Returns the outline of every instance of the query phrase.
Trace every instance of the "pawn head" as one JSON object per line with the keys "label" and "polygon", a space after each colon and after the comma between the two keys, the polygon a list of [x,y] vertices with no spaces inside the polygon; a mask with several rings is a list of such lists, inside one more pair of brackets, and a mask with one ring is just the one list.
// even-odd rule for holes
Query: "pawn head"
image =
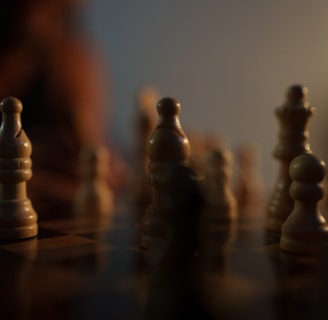
{"label": "pawn head", "polygon": [[21,113],[23,109],[22,103],[16,98],[12,97],[8,97],[4,99],[3,99],[0,104],[0,108],[1,112],[6,113]]}
{"label": "pawn head", "polygon": [[324,179],[325,175],[325,163],[312,154],[308,153],[300,155],[293,159],[290,165],[289,169],[290,175],[293,180],[298,182],[311,183],[320,183]]}
{"label": "pawn head", "polygon": [[164,116],[174,116],[179,114],[181,107],[180,103],[176,100],[174,98],[166,97],[164,98],[162,98],[157,104],[157,110],[159,115]]}

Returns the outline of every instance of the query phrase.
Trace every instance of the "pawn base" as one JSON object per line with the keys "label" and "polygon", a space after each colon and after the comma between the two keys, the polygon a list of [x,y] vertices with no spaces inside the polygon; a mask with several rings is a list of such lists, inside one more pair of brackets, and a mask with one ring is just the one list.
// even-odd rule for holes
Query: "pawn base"
{"label": "pawn base", "polygon": [[299,233],[291,235],[287,234],[284,231],[280,241],[280,246],[281,250],[293,254],[309,256],[315,256],[320,253],[324,246],[326,245],[327,241],[328,227],[323,227],[322,229],[316,230],[311,233]]}
{"label": "pawn base", "polygon": [[38,234],[37,215],[32,205],[30,200],[27,198],[20,199],[12,199],[6,200],[4,199],[0,200],[0,239],[6,240],[23,239],[34,237]]}
{"label": "pawn base", "polygon": [[38,232],[38,225],[36,224],[32,224],[32,225],[20,227],[0,227],[0,239],[5,240],[20,240],[30,238],[37,236]]}

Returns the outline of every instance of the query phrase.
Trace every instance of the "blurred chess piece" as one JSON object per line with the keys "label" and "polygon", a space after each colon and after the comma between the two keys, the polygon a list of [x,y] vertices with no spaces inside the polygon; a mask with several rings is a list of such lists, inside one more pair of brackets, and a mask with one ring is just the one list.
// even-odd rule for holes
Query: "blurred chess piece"
{"label": "blurred chess piece", "polygon": [[21,102],[17,98],[9,97],[1,101],[0,107],[2,114],[2,120],[0,130],[0,238],[5,239],[23,239],[36,236],[38,232],[37,215],[26,192],[26,181],[30,180],[32,176],[32,162],[30,157],[32,150],[31,142],[22,128],[21,119],[21,113],[23,109]]}
{"label": "blurred chess piece", "polygon": [[232,156],[231,152],[227,150],[213,149],[208,154],[204,171],[204,196],[206,200],[207,215],[209,219],[223,223],[230,223],[236,219],[236,200],[232,192],[231,185],[231,172]]}
{"label": "blurred chess piece", "polygon": [[226,149],[220,149],[216,148],[209,151],[206,160],[204,168],[203,191],[205,202],[201,217],[199,238],[200,246],[200,252],[203,263],[208,264],[209,268],[223,269],[226,262],[226,256],[230,249],[230,245],[234,237],[235,230],[236,210],[236,201],[231,188],[231,173],[232,155],[230,151]]}
{"label": "blurred chess piece", "polygon": [[149,141],[148,148],[148,154],[150,159],[149,170],[149,175],[154,194],[152,204],[148,207],[141,225],[141,240],[140,244],[144,259],[149,264],[170,264],[178,260],[183,261],[191,259],[195,251],[197,239],[197,229],[198,217],[201,204],[201,196],[199,188],[199,183],[193,170],[187,166],[190,153],[189,142],[181,126],[178,116],[180,109],[180,105],[174,98],[162,98],[157,105],[157,109],[159,116],[159,121]]}
{"label": "blurred chess piece", "polygon": [[112,213],[114,205],[114,196],[108,185],[109,169],[109,151],[104,147],[97,147],[93,148],[91,147],[82,149],[80,153],[80,168],[82,177],[82,181],[77,190],[74,203],[74,209],[77,216],[96,216],[108,215]]}
{"label": "blurred chess piece", "polygon": [[158,100],[159,93],[154,87],[144,87],[138,91],[137,96],[135,118],[134,116],[135,136],[135,157],[134,172],[132,173],[131,190],[132,202],[140,212],[140,217],[143,216],[145,208],[151,203],[152,197],[152,188],[150,185],[148,177],[148,169],[149,159],[147,153],[147,149],[148,141],[156,125],[157,119],[156,109],[155,107]]}
{"label": "blurred chess piece", "polygon": [[260,152],[258,146],[253,143],[242,144],[238,150],[236,157],[236,174],[235,193],[238,209],[238,219],[241,221],[249,221],[261,219],[263,214],[265,193],[265,185],[259,170],[260,164]]}
{"label": "blurred chess piece", "polygon": [[268,234],[268,241],[277,242],[280,238],[282,225],[286,220],[292,211],[294,206],[294,202],[289,193],[289,188],[292,181],[289,174],[289,166],[291,161],[297,156],[302,154],[311,152],[310,146],[308,142],[309,133],[307,128],[309,120],[314,112],[315,108],[310,106],[307,100],[307,88],[299,85],[295,85],[290,87],[287,93],[287,100],[285,104],[276,110],[276,115],[278,118],[280,125],[279,142],[274,151],[274,156],[280,160],[280,172],[270,200],[267,211],[266,227]]}
{"label": "blurred chess piece", "polygon": [[290,174],[293,181],[290,187],[290,192],[291,196],[295,201],[295,205],[293,210],[288,218],[282,227],[282,236],[280,242],[281,250],[293,254],[305,256],[317,256],[323,248],[327,246],[328,242],[328,225],[321,213],[318,207],[318,202],[324,197],[324,191],[322,183],[325,176],[325,163],[311,154],[304,154],[295,158],[290,165]]}
{"label": "blurred chess piece", "polygon": [[189,164],[197,174],[198,176],[203,177],[205,173],[206,159],[209,151],[215,149],[221,149],[225,148],[225,144],[221,136],[211,133],[205,133],[195,130],[188,130],[187,134],[190,145],[191,153],[189,159]]}
{"label": "blurred chess piece", "polygon": [[199,176],[203,176],[204,172],[204,165],[206,150],[206,138],[204,134],[195,130],[189,130],[187,131],[188,141],[189,139],[191,153],[189,159],[189,163],[190,165],[195,171]]}

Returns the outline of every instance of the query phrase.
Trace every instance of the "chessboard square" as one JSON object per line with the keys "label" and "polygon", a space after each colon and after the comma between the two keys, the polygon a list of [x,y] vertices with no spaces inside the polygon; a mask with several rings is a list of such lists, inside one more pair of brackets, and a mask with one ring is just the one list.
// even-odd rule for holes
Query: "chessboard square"
{"label": "chessboard square", "polygon": [[74,256],[71,251],[67,250],[66,249],[62,255],[58,252],[52,252],[48,255],[44,255],[39,257],[38,261],[38,265],[51,266],[57,269],[62,269],[71,270],[76,273],[91,276],[99,273],[104,271],[108,265],[108,256],[106,251],[93,252],[91,248],[86,246],[82,246]]}
{"label": "chessboard square", "polygon": [[119,228],[112,228],[106,231],[82,233],[79,236],[90,239],[113,245],[113,246],[124,247],[137,245],[139,241],[138,233],[136,228],[134,229],[127,227],[121,227]]}
{"label": "chessboard square", "polygon": [[42,239],[49,238],[53,238],[61,236],[64,236],[65,234],[66,233],[62,232],[52,229],[43,228],[39,228],[39,233],[38,231],[37,239],[41,240]]}
{"label": "chessboard square", "polygon": [[20,268],[18,267],[22,265],[27,261],[23,256],[19,254],[14,251],[8,250],[5,248],[0,248],[0,257],[1,261],[5,261],[5,263],[1,263],[0,266],[0,270],[4,275],[5,270],[9,270],[7,271],[10,272],[14,269],[11,268]]}
{"label": "chessboard square", "polygon": [[88,247],[84,246],[79,248],[76,255],[65,254],[51,263],[53,266],[67,269],[67,268],[80,271],[78,273],[85,273],[91,275],[101,272],[105,271],[108,267],[109,263],[108,252],[106,251],[101,251],[93,252],[91,249],[89,252]]}
{"label": "chessboard square", "polygon": [[[69,298],[70,300],[75,295],[91,286],[91,279],[94,277],[89,277],[84,273],[82,277],[80,272],[76,272],[66,266],[61,267],[60,265],[56,264],[50,265],[38,265],[32,270],[30,275],[33,280],[33,285],[30,289],[31,294],[33,299],[32,304],[36,305],[49,306],[53,305],[58,306],[59,301],[64,301]],[[42,285],[47,282],[46,286]],[[36,320],[40,318],[32,318]]]}
{"label": "chessboard square", "polygon": [[66,235],[62,236],[57,236],[53,238],[46,238],[40,239],[34,238],[19,242],[2,245],[1,248],[32,259],[37,257],[43,261],[49,261],[64,258],[67,256],[75,256],[101,251],[108,250],[110,246],[105,244],[99,243],[90,239],[86,239],[72,235]]}
{"label": "chessboard square", "polygon": [[106,271],[108,278],[116,278],[123,275],[131,275],[139,273],[140,259],[140,250],[134,250],[131,248],[124,249],[118,248],[114,248],[108,252],[108,261],[109,263]]}
{"label": "chessboard square", "polygon": [[110,227],[109,221],[98,221],[94,219],[93,220],[71,219],[59,219],[61,220],[44,221],[39,223],[40,227],[57,231],[57,232],[61,232],[65,234],[69,234],[74,235],[74,234],[91,232],[97,230],[97,231],[102,230],[106,230]]}
{"label": "chessboard square", "polygon": [[36,257],[37,253],[37,246],[38,246],[37,242],[38,242],[37,238],[32,238],[24,241],[21,241],[9,243],[1,246],[1,248],[12,253],[14,253],[18,255],[29,259],[33,259]]}

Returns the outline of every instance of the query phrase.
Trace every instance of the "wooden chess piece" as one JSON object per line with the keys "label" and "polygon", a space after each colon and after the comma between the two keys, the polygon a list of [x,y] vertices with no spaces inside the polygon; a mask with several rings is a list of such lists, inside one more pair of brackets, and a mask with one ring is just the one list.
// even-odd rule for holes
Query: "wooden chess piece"
{"label": "wooden chess piece", "polygon": [[290,187],[290,192],[291,196],[295,201],[295,205],[293,210],[288,218],[282,227],[282,236],[280,242],[281,250],[298,255],[316,255],[322,247],[327,244],[328,236],[328,226],[318,207],[318,202],[324,197],[324,191],[322,183],[325,175],[325,163],[311,154],[304,154],[295,158],[290,165],[290,174],[293,181]]}
{"label": "wooden chess piece", "polygon": [[5,239],[23,239],[36,236],[38,232],[37,215],[32,206],[31,202],[27,196],[26,189],[26,183],[32,176],[32,162],[30,157],[32,150],[31,142],[22,128],[20,115],[23,109],[21,102],[17,99],[12,97],[8,97],[1,102],[0,107],[2,114],[2,121],[0,129],[0,238]]}
{"label": "wooden chess piece", "polygon": [[148,169],[149,160],[147,152],[147,147],[148,141],[156,125],[157,117],[155,106],[158,99],[158,93],[156,89],[151,87],[145,87],[138,91],[136,105],[136,110],[134,120],[134,125],[136,134],[135,137],[135,160],[134,171],[132,175],[131,188],[131,195],[133,204],[135,205],[140,212],[140,217],[143,216],[145,208],[151,203],[152,197],[152,188],[149,183],[148,178]]}
{"label": "wooden chess piece", "polygon": [[289,188],[292,181],[289,174],[289,166],[291,161],[297,156],[302,154],[311,152],[308,140],[309,133],[307,128],[309,118],[313,115],[315,108],[311,107],[307,101],[307,89],[299,85],[295,85],[290,87],[287,93],[287,103],[276,110],[276,115],[280,123],[279,142],[274,152],[274,156],[279,159],[281,163],[279,176],[273,191],[268,207],[267,211],[266,228],[269,234],[268,238],[272,238],[271,240],[279,241],[281,233],[281,227],[293,209],[294,202],[289,193]]}
{"label": "wooden chess piece", "polygon": [[152,265],[172,262],[189,257],[195,249],[197,217],[201,203],[201,199],[198,182],[193,171],[187,165],[190,152],[189,142],[181,126],[178,116],[180,109],[180,105],[174,98],[162,98],[157,105],[157,109],[159,116],[159,121],[148,143],[148,154],[150,159],[149,170],[150,182],[153,188],[153,201],[147,209],[145,216],[141,224],[141,240],[140,245],[146,264]]}
{"label": "wooden chess piece", "polygon": [[247,143],[240,146],[236,156],[236,166],[237,172],[236,176],[235,193],[238,209],[238,217],[239,221],[252,221],[262,219],[264,200],[265,188],[263,180],[259,170],[260,162],[260,152],[258,147],[253,143]]}
{"label": "wooden chess piece", "polygon": [[190,143],[191,154],[190,155],[189,163],[192,168],[197,174],[199,176],[203,177],[205,169],[206,164],[205,163],[208,152],[214,149],[222,149],[226,146],[222,138],[222,137],[216,135],[212,133],[204,133],[199,131],[193,130],[188,130],[187,133],[188,139]]}
{"label": "wooden chess piece", "polygon": [[80,153],[80,168],[82,177],[82,181],[76,193],[74,204],[75,213],[79,216],[97,216],[108,215],[113,212],[114,202],[114,196],[108,185],[109,165],[109,153],[107,149],[103,147],[91,147],[87,148],[83,148]]}
{"label": "wooden chess piece", "polygon": [[227,150],[214,149],[209,152],[205,163],[204,172],[204,195],[206,203],[206,219],[222,223],[230,223],[236,219],[236,201],[231,188],[231,172],[232,154]]}
{"label": "wooden chess piece", "polygon": [[231,188],[231,170],[232,156],[231,152],[225,149],[214,148],[208,152],[206,159],[204,168],[203,191],[205,201],[200,220],[199,242],[200,244],[199,248],[200,258],[203,266],[212,270],[223,270],[226,266],[227,261],[226,257],[229,251],[231,242],[234,238],[236,214],[236,201]]}

